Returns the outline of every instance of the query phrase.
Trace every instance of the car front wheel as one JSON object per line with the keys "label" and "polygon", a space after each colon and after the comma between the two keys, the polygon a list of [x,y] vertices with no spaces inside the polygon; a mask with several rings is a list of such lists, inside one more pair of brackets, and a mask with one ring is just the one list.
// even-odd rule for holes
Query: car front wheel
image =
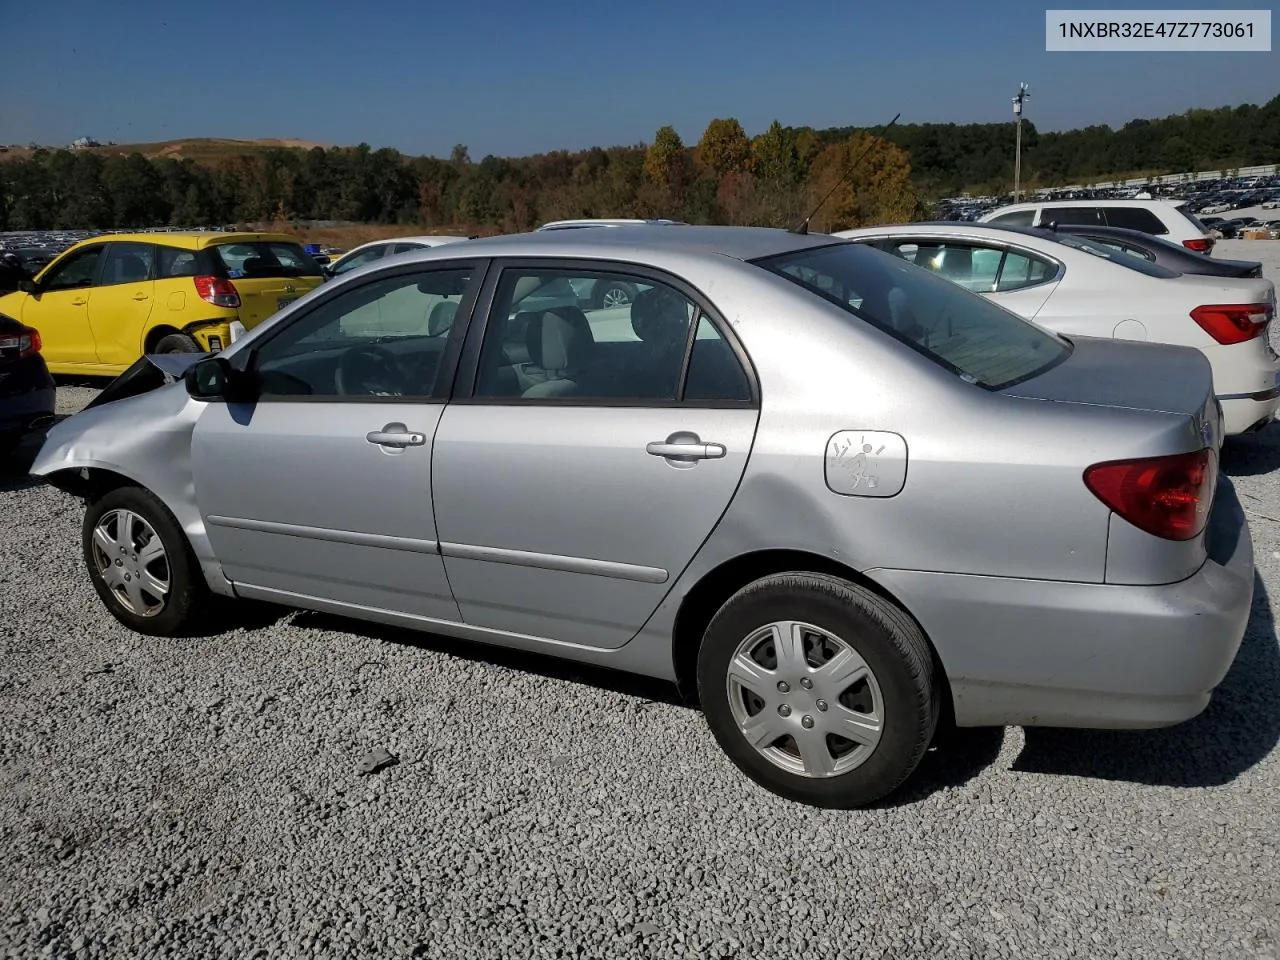
{"label": "car front wheel", "polygon": [[886,599],[840,578],[816,574],[776,574],[744,587],[726,602],[709,624],[698,655],[698,690],[704,713],[717,742],[744,773],[771,791],[801,802],[830,809],[867,806],[897,789],[917,767],[933,735],[939,715],[940,698],[929,645],[914,621]]}
{"label": "car front wheel", "polygon": [[177,636],[186,633],[206,607],[209,592],[195,558],[176,518],[155,495],[139,487],[121,487],[109,492],[89,506],[83,522],[83,551],[91,580],[102,602],[121,624],[141,633],[160,636]]}

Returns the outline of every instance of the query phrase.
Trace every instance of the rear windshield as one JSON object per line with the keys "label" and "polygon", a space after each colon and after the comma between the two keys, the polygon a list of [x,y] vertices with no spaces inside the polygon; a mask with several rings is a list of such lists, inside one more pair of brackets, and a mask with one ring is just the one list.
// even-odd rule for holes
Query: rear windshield
{"label": "rear windshield", "polygon": [[216,244],[213,248],[225,267],[229,278],[322,276],[322,270],[319,264],[305,252],[300,244],[281,241],[254,241]]}
{"label": "rear windshield", "polygon": [[1052,233],[1053,239],[1066,246],[1089,253],[1100,258],[1105,259],[1151,277],[1166,279],[1180,276],[1179,273],[1160,266],[1144,258],[1112,246],[1101,243],[1093,239],[1077,235]]}
{"label": "rear windshield", "polygon": [[971,383],[994,391],[1031,378],[1066,359],[1072,349],[1066,340],[929,271],[887,253],[862,244],[844,243],[758,259],[754,263],[791,281],[907,345]]}

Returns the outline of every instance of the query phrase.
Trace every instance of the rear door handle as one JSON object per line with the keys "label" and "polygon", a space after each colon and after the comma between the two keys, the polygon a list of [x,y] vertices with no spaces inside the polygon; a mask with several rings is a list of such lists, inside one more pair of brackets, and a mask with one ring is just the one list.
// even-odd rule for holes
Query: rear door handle
{"label": "rear door handle", "polygon": [[149,299],[149,295],[142,293],[136,293],[132,298],[133,300],[138,301],[144,301]]}
{"label": "rear door handle", "polygon": [[386,425],[379,431],[373,431],[366,434],[366,440],[370,443],[390,447],[403,447],[424,445],[426,441],[425,433],[409,431],[403,423],[391,423]]}
{"label": "rear door handle", "polygon": [[717,459],[725,457],[726,449],[724,445],[717,443],[687,442],[674,442],[670,438],[666,441],[655,441],[647,444],[646,450],[648,454],[669,459],[682,460]]}

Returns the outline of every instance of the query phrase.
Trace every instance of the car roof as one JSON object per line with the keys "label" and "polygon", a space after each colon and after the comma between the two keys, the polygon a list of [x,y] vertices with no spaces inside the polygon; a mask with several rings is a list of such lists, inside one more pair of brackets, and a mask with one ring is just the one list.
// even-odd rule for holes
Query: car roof
{"label": "car roof", "polygon": [[461,235],[413,235],[383,238],[367,241],[344,251],[340,256],[344,257],[373,246],[383,245],[404,242],[414,242],[429,245],[436,245],[470,239],[469,237]]}
{"label": "car roof", "polygon": [[977,221],[944,221],[925,221],[891,224],[885,224],[842,231],[834,235],[839,238],[870,236],[880,233],[899,233],[920,230],[929,233],[933,232],[966,233],[970,235],[993,234],[997,235],[1013,233],[1036,238],[1051,239],[1053,232],[1046,227],[1026,227]]}
{"label": "car roof", "polygon": [[559,230],[592,227],[618,227],[641,224],[654,225],[677,225],[684,226],[689,224],[683,221],[661,218],[646,219],[630,218],[579,218],[546,222],[539,227],[537,231]]}
{"label": "car roof", "polygon": [[145,232],[101,234],[79,241],[67,250],[76,249],[89,244],[108,242],[131,242],[153,244],[188,249],[203,249],[210,246],[241,242],[267,241],[297,244],[302,242],[296,237],[281,233],[261,232],[175,231],[171,232]]}
{"label": "car roof", "polygon": [[[677,230],[656,229],[651,225],[627,225],[607,229],[555,230],[485,237],[468,241],[464,248],[485,256],[572,256],[626,259],[629,255],[671,253],[714,254],[735,259],[745,260],[841,242],[839,238],[826,234],[795,234],[779,228],[712,226],[684,226]],[[424,252],[407,256],[425,256],[429,251]]]}
{"label": "car roof", "polygon": [[1165,208],[1183,206],[1186,200],[1159,199],[1089,199],[1047,200],[1026,201],[1002,206],[992,210],[988,215],[1006,212],[1033,209],[1046,206],[1073,208],[1106,206],[1110,207]]}

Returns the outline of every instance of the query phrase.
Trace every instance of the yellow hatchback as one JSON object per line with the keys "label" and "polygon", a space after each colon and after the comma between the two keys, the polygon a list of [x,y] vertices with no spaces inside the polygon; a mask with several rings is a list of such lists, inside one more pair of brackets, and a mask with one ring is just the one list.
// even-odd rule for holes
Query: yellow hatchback
{"label": "yellow hatchback", "polygon": [[295,239],[283,234],[207,232],[118,234],[96,237],[74,244],[16,292],[0,297],[0,311],[40,331],[45,359],[52,373],[120,374],[145,353],[217,352],[284,306],[325,282],[322,270]]}

